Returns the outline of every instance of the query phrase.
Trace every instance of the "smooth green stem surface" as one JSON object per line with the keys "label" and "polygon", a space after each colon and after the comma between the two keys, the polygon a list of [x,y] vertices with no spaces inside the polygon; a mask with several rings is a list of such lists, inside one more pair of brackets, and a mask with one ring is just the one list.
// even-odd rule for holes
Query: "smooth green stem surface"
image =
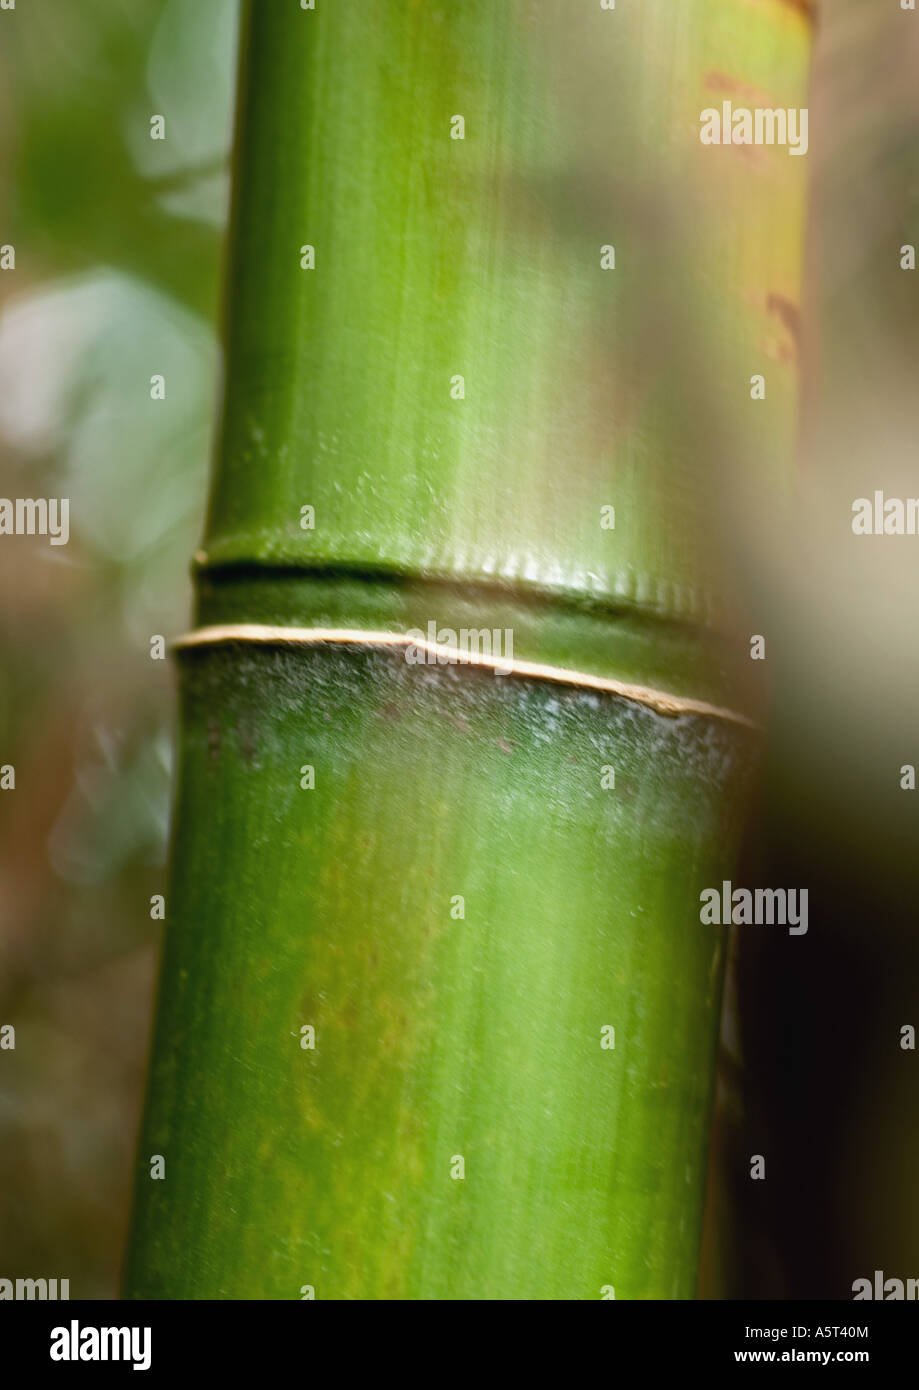
{"label": "smooth green stem surface", "polygon": [[[796,311],[805,163],[784,150],[703,147],[699,112],[714,104],[801,104],[810,36],[802,8],[775,0],[643,0],[611,10],[570,0],[464,0],[461,5],[267,0],[246,9],[228,282],[226,377],[217,464],[198,570],[198,623],[385,628],[511,628],[516,655],[749,711],[759,708],[746,595],[738,577],[738,485],[785,486],[794,457]],[[721,929],[700,923],[699,894],[730,875],[756,739],[720,719],[666,718],[624,699],[462,667],[410,665],[403,652],[359,646],[282,648],[232,642],[181,653],[181,729],[165,951],[125,1288],[130,1297],[201,1298],[668,1298],[694,1295],[724,948]],[[767,376],[766,400],[750,397],[755,373]]]}

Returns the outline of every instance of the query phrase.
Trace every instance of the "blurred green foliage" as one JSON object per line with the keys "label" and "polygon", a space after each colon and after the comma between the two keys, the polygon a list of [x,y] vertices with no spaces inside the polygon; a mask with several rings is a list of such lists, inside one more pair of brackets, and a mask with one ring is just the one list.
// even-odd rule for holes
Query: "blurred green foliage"
{"label": "blurred green foliage", "polygon": [[[40,537],[6,537],[0,557],[0,762],[15,765],[17,787],[0,798],[0,1021],[16,1027],[16,1048],[0,1065],[0,1272],[6,1277],[70,1277],[72,1297],[112,1297],[116,1292],[127,1211],[129,1174],[142,1088],[158,933],[148,899],[162,889],[171,769],[172,681],[168,663],[150,660],[150,635],[171,636],[188,624],[188,561],[200,536],[219,361],[215,327],[228,188],[237,20],[237,0],[32,0],[0,18],[0,241],[16,246],[16,269],[0,276],[0,495],[70,497],[71,544],[53,549]],[[150,116],[168,112],[166,140],[150,140]],[[166,401],[151,400],[152,375],[165,376]]]}

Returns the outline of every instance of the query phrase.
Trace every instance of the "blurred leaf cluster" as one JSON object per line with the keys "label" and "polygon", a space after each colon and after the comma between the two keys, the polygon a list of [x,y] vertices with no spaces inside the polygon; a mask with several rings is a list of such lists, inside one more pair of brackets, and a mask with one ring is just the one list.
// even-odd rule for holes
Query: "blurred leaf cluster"
{"label": "blurred leaf cluster", "polygon": [[[0,798],[0,1021],[16,1026],[16,1046],[0,1069],[0,1271],[6,1277],[68,1277],[73,1297],[108,1297],[116,1291],[146,1050],[158,931],[150,916],[149,895],[162,890],[170,788],[172,693],[169,663],[150,660],[150,635],[174,636],[189,621],[188,561],[200,535],[219,363],[215,325],[229,177],[237,18],[237,0],[33,0],[2,16],[0,52],[0,241],[15,246],[16,268],[0,275],[0,496],[70,498],[71,542],[53,548],[41,537],[6,537],[0,555],[0,760],[15,765],[16,788]],[[167,115],[166,140],[150,139],[150,117]],[[165,377],[166,400],[151,399],[153,375]]]}

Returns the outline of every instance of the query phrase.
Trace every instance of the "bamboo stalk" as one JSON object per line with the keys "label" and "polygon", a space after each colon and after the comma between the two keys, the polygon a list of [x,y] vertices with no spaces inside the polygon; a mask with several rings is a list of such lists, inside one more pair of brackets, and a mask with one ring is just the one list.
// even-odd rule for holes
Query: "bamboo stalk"
{"label": "bamboo stalk", "polygon": [[[780,480],[793,454],[794,363],[768,349],[776,300],[793,305],[800,245],[801,163],[770,149],[758,163],[699,143],[699,113],[726,84],[793,106],[803,91],[809,30],[799,8],[706,0],[606,10],[566,5],[322,6],[264,5],[247,9],[229,280],[226,386],[219,459],[198,569],[198,629],[180,646],[181,732],[167,937],[125,1292],[131,1297],[582,1298],[691,1297],[695,1287],[724,940],[699,920],[699,891],[729,876],[753,754],[758,703],[746,653],[746,613],[724,541],[718,489],[742,431],[745,469]],[[514,674],[439,657],[461,631],[512,633]],[[748,377],[769,361],[769,405],[752,418]],[[432,625],[418,661],[407,660],[407,633]],[[165,1180],[150,1177],[151,1155],[165,1159]]]}

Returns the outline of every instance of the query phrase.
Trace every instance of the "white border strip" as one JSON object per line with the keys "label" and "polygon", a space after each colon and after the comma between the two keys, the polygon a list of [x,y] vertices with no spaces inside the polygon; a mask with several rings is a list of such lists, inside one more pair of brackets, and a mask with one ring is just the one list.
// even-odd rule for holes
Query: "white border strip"
{"label": "white border strip", "polygon": [[489,669],[502,674],[548,681],[614,695],[648,706],[661,715],[672,717],[689,714],[729,721],[759,731],[762,726],[741,713],[696,699],[674,695],[607,677],[539,663],[474,653],[445,644],[436,643],[405,633],[359,629],[312,627],[308,628],[247,624],[230,624],[204,627],[175,639],[171,645],[178,649],[232,642],[249,642],[267,644],[346,644],[393,647],[413,646],[427,654],[446,658],[444,664],[467,664]]}

